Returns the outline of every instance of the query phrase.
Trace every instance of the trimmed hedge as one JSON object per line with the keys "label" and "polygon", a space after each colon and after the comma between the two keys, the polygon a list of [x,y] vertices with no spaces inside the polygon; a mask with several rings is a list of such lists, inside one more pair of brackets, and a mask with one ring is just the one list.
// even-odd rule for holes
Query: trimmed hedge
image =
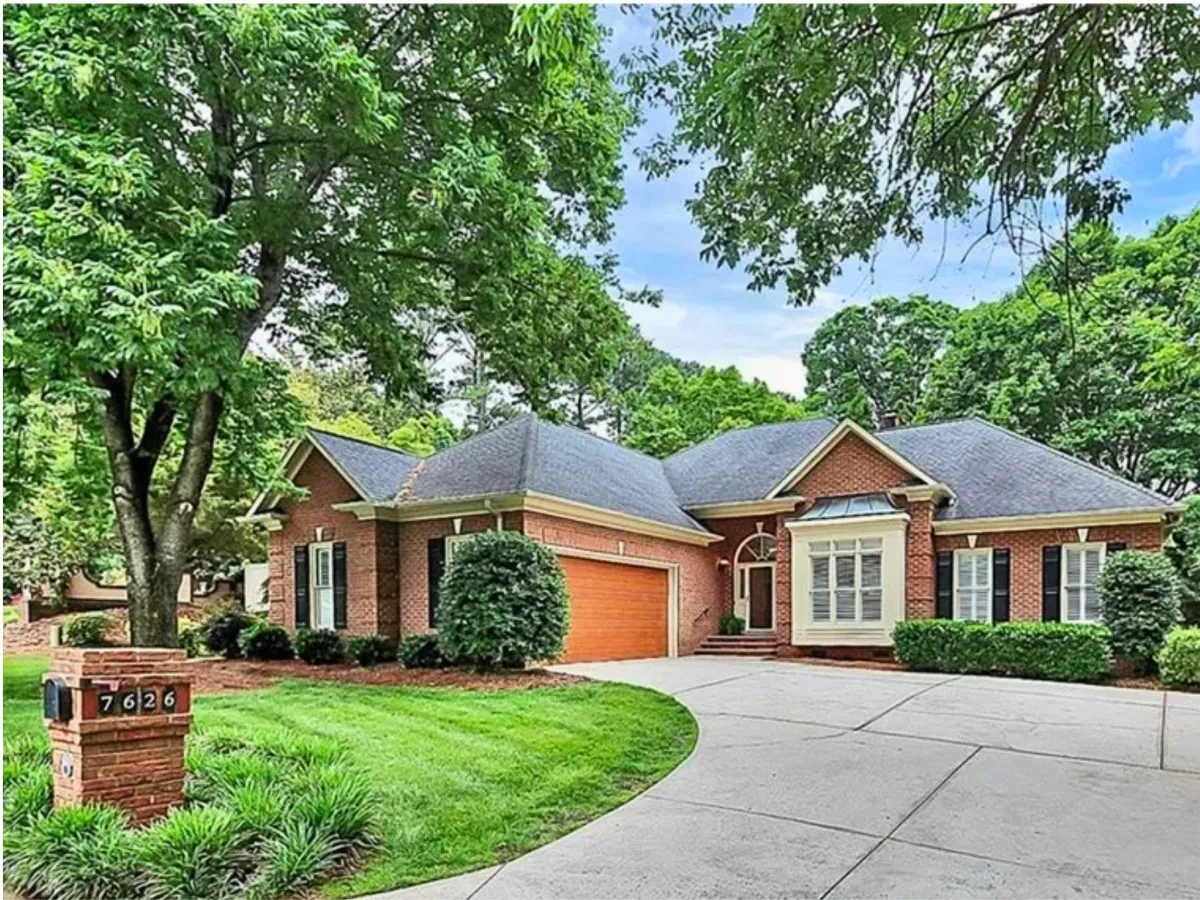
{"label": "trimmed hedge", "polygon": [[404,638],[399,647],[399,657],[405,668],[441,668],[451,664],[443,651],[437,633],[421,633],[410,635]]}
{"label": "trimmed hedge", "polygon": [[288,660],[293,659],[294,653],[290,637],[284,628],[261,619],[254,622],[239,633],[238,642],[242,654],[247,658],[253,660]]}
{"label": "trimmed hedge", "polygon": [[335,631],[330,629],[300,629],[293,638],[293,647],[296,656],[305,662],[315,665],[334,664],[343,662],[345,657],[344,647],[341,636]]}
{"label": "trimmed hedge", "polygon": [[202,626],[202,636],[204,645],[209,652],[231,659],[240,658],[242,653],[239,638],[242,631],[255,623],[256,618],[238,610],[233,610],[211,617]]}
{"label": "trimmed hedge", "polygon": [[372,635],[349,638],[345,643],[345,651],[347,656],[357,665],[361,667],[369,667],[384,663],[396,662],[397,657],[397,642],[381,635]]}
{"label": "trimmed hedge", "polygon": [[1200,685],[1200,628],[1178,628],[1168,632],[1163,646],[1157,656],[1160,678],[1164,683],[1176,685]]}
{"label": "trimmed hedge", "polygon": [[75,616],[67,620],[62,627],[62,639],[64,644],[75,647],[93,647],[104,646],[107,642],[106,638],[107,632],[114,621],[112,617],[103,613],[90,613]]}
{"label": "trimmed hedge", "polygon": [[1013,622],[996,624],[930,619],[901,621],[895,625],[893,636],[895,658],[909,668],[928,671],[980,674],[993,674],[1066,681],[1094,681],[1105,677],[1111,669],[1110,631],[1106,626],[1049,622]]}
{"label": "trimmed hedge", "polygon": [[1101,619],[1111,630],[1113,655],[1126,659],[1140,672],[1146,670],[1163,644],[1165,636],[1180,620],[1179,585],[1175,571],[1169,560],[1161,554],[1138,551],[1124,551],[1111,556],[1105,563],[1098,578],[1098,587],[1101,598]]}

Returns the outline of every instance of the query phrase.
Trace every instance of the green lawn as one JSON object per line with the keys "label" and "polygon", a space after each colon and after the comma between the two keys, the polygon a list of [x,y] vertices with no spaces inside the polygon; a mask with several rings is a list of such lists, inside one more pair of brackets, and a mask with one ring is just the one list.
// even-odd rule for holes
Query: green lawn
{"label": "green lawn", "polygon": [[[358,872],[326,886],[325,894],[336,897],[374,892],[462,872],[508,859],[559,836],[625,801],[667,773],[692,750],[697,728],[690,714],[674,700],[641,688],[599,683],[527,691],[489,692],[344,685],[294,680],[263,690],[197,698],[195,709],[197,729],[220,724],[255,732],[272,727],[288,727],[342,740],[377,783],[383,798],[384,845]],[[38,683],[46,661],[35,656],[4,659],[4,735],[39,730]]]}

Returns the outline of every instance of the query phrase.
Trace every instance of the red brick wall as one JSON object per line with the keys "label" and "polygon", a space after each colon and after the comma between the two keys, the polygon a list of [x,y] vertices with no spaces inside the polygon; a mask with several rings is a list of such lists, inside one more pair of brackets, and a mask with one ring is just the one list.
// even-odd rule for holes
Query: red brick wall
{"label": "red brick wall", "polygon": [[935,611],[935,572],[936,560],[932,527],[933,508],[931,501],[917,501],[907,505],[906,510],[910,517],[906,540],[906,603],[905,618],[932,618]]}
{"label": "red brick wall", "polygon": [[[428,543],[430,539],[454,535],[453,518],[400,523],[397,558],[399,570],[399,599],[400,633],[406,635],[429,631],[429,588]],[[462,517],[461,534],[469,534],[494,529],[497,523],[494,514]],[[504,530],[521,530],[522,513],[505,513],[504,518]]]}
{"label": "red brick wall", "polygon": [[763,532],[774,535],[776,531],[776,516],[772,514],[737,518],[703,520],[703,526],[710,531],[723,536],[723,541],[710,545],[710,551],[720,559],[726,560],[729,564],[720,567],[718,571],[719,581],[719,603],[718,616],[733,611],[733,576],[736,563],[735,554],[744,540],[758,531],[758,524],[761,523]]}
{"label": "red brick wall", "polygon": [[347,634],[362,635],[379,633],[396,638],[398,600],[395,543],[396,523],[358,520],[353,514],[332,510],[331,505],[359,499],[354,491],[320,453],[313,451],[293,480],[296,485],[309,490],[308,498],[280,505],[288,517],[281,529],[268,535],[269,618],[290,630],[295,630],[294,549],[296,545],[317,542],[316,527],[323,528],[321,541],[344,541],[347,546]]}
{"label": "red brick wall", "polygon": [[810,498],[882,491],[913,480],[913,476],[884,456],[855,434],[849,433],[838,442],[821,460],[816,466],[791,487],[791,492]]}
{"label": "red brick wall", "polygon": [[535,513],[526,513],[524,519],[525,534],[544,543],[613,554],[620,553],[619,542],[624,542],[624,556],[679,564],[680,570],[680,610],[679,651],[681,655],[691,653],[702,640],[716,630],[716,624],[721,612],[721,577],[717,567],[718,555],[708,547],[686,544]]}
{"label": "red brick wall", "polygon": [[[976,548],[1008,548],[1011,553],[1010,593],[1010,619],[1014,621],[1041,621],[1042,547],[1079,542],[1077,528],[1047,530],[981,533],[977,537]],[[1156,551],[1162,547],[1163,529],[1157,524],[1101,526],[1089,528],[1088,542],[1125,542],[1129,549]],[[951,536],[934,536],[934,546],[937,551],[963,549],[969,546],[966,534]],[[910,606],[909,617],[916,617]]]}

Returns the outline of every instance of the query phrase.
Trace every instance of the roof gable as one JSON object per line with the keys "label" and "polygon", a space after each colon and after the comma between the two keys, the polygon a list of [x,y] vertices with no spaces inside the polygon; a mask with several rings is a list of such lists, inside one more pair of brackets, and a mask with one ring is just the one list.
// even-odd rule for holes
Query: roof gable
{"label": "roof gable", "polygon": [[925,472],[904,456],[850,419],[844,419],[790,471],[775,485],[767,496],[774,497],[793,486],[814,470],[829,454],[836,447],[848,438],[858,439],[897,468],[922,484],[936,484],[937,480]]}

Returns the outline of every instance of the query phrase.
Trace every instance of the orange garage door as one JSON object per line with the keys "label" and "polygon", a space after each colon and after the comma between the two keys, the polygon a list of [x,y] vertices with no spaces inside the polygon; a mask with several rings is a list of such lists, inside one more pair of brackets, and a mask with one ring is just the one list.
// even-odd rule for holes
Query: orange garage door
{"label": "orange garage door", "polygon": [[666,656],[668,652],[667,622],[668,572],[664,570],[564,556],[559,558],[565,573],[570,599],[570,625],[563,661],[572,662]]}

